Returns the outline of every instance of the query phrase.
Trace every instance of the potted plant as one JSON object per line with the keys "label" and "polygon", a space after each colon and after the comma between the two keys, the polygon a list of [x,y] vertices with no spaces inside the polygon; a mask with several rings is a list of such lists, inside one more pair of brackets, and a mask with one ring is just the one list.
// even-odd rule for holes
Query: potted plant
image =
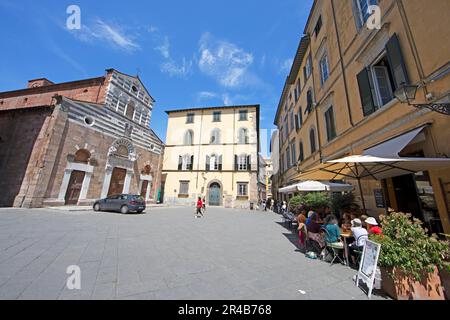
{"label": "potted plant", "polygon": [[304,208],[304,197],[300,195],[299,195],[292,197],[289,203],[289,211],[295,214],[296,215],[300,214],[301,212]]}
{"label": "potted plant", "polygon": [[444,300],[443,290],[438,270],[443,268],[445,264],[445,260],[449,253],[449,244],[445,241],[439,241],[435,235],[428,236],[427,231],[423,228],[420,220],[411,218],[411,214],[393,212],[380,218],[383,228],[383,235],[371,235],[370,239],[381,244],[381,251],[379,259],[383,290],[392,297],[399,300],[413,299],[418,300],[428,299],[439,300]]}
{"label": "potted plant", "polygon": [[450,300],[450,262],[447,261],[444,265],[445,266],[441,269],[439,271],[440,276],[445,295],[447,300]]}

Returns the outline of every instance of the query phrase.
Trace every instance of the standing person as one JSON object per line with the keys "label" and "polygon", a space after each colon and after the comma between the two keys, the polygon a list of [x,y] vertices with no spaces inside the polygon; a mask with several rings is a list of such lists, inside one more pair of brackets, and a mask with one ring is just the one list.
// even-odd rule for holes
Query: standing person
{"label": "standing person", "polygon": [[203,206],[203,202],[201,197],[198,197],[198,199],[196,209],[196,216],[194,217],[199,218],[199,215],[203,216],[202,210]]}
{"label": "standing person", "polygon": [[266,200],[262,200],[262,203],[261,203],[263,211],[266,211]]}
{"label": "standing person", "polygon": [[275,208],[275,201],[273,198],[271,201],[271,206],[270,208],[273,212]]}
{"label": "standing person", "polygon": [[206,213],[206,198],[204,195],[203,200],[203,206],[202,204],[203,213]]}
{"label": "standing person", "polygon": [[282,209],[282,213],[286,213],[287,211],[287,205],[286,201],[283,201]]}

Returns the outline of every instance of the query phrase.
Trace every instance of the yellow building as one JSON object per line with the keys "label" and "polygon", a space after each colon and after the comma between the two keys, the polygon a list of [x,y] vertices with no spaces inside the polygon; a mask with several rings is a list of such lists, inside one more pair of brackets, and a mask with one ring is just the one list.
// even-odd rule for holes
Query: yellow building
{"label": "yellow building", "polygon": [[[450,103],[450,34],[448,30],[447,16],[450,11],[450,2],[446,0],[423,1],[419,0],[347,0],[315,0],[278,107],[275,123],[280,131],[280,178],[284,187],[301,179],[302,173],[314,168],[326,161],[352,155],[361,155],[382,152],[379,156],[388,157],[448,158],[450,154],[450,116],[423,107],[415,107],[397,100],[394,94],[406,84],[413,85],[418,88],[416,97],[410,103],[432,105]],[[387,206],[410,213],[424,221],[426,226],[434,232],[450,232],[450,170],[446,167],[382,179],[363,179],[362,188],[368,214],[375,216],[384,213]],[[380,24],[376,24],[367,9],[372,4],[378,5],[381,13]]]}
{"label": "yellow building", "polygon": [[223,206],[229,208],[249,208],[252,202],[256,208],[258,200],[259,138],[259,105],[249,105],[247,106],[234,106],[202,108],[168,111],[168,123],[163,172],[165,179],[164,197],[165,202],[192,205],[198,197],[206,197],[207,206]]}

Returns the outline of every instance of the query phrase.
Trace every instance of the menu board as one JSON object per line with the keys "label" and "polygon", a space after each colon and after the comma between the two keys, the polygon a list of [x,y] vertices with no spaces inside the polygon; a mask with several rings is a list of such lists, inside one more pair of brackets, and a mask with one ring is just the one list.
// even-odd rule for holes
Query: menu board
{"label": "menu board", "polygon": [[377,208],[385,208],[385,202],[383,193],[382,189],[375,189],[374,191],[374,195],[376,203]]}
{"label": "menu board", "polygon": [[358,274],[356,280],[356,286],[359,286],[359,281],[360,279],[364,281],[369,289],[368,295],[370,299],[373,288],[377,267],[378,260],[381,249],[381,245],[372,241],[368,240],[365,243],[365,244]]}

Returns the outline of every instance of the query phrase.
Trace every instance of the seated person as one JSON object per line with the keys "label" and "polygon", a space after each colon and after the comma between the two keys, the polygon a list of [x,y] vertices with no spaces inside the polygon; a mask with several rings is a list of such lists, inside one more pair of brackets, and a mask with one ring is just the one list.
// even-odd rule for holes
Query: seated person
{"label": "seated person", "polygon": [[299,242],[301,246],[304,246],[306,238],[306,223],[307,219],[305,213],[304,215],[303,210],[297,217],[298,226],[299,236]]}
{"label": "seated person", "polygon": [[349,229],[351,226],[351,217],[350,213],[346,212],[345,212],[341,220],[341,225],[344,230]]}
{"label": "seated person", "polygon": [[352,235],[355,239],[354,243],[349,244],[349,253],[351,260],[353,264],[356,264],[356,260],[357,256],[355,252],[357,250],[361,252],[365,244],[365,242],[368,238],[368,233],[366,229],[362,227],[362,221],[357,218],[351,221],[352,226],[351,231],[352,231]]}
{"label": "seated person", "polygon": [[308,232],[308,239],[317,242],[318,245],[319,244],[321,250],[325,246],[325,242],[323,237],[321,233],[320,234],[321,229],[321,225],[318,222],[318,214],[314,212],[309,219],[309,222],[306,223],[307,230]]}
{"label": "seated person", "polygon": [[361,214],[360,219],[362,223],[362,227],[364,228],[367,228],[366,222],[365,222],[368,217],[367,215],[362,215]]}
{"label": "seated person", "polygon": [[337,218],[333,215],[331,214],[326,217],[324,229],[327,231],[325,239],[327,243],[331,244],[336,247],[344,247],[342,242],[340,238],[340,227],[339,229]]}
{"label": "seated person", "polygon": [[379,227],[377,222],[375,218],[371,217],[370,217],[366,219],[365,222],[367,226],[367,230],[369,235],[371,234],[382,235],[382,229]]}

